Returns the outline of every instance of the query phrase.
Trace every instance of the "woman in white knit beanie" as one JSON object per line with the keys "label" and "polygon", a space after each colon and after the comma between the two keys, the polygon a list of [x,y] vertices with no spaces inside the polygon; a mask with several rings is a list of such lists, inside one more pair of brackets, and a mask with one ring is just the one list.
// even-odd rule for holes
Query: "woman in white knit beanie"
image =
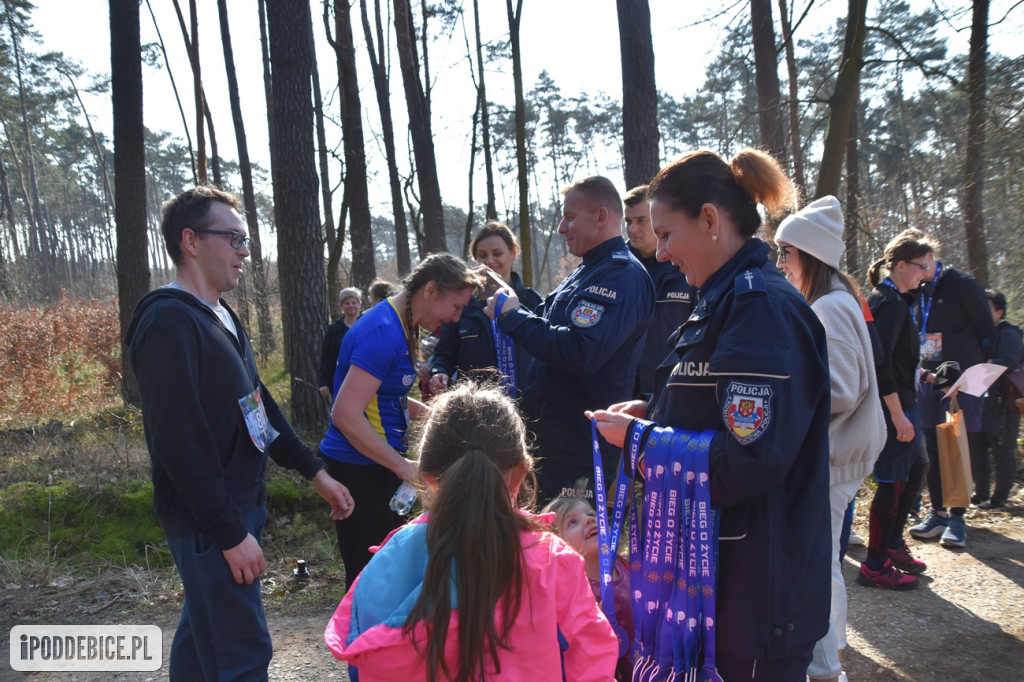
{"label": "woman in white knit beanie", "polygon": [[885,442],[886,430],[878,392],[871,341],[857,289],[848,276],[840,271],[839,262],[844,249],[842,212],[836,197],[827,196],[815,201],[783,221],[774,237],[779,251],[777,264],[781,271],[807,299],[826,331],[830,374],[831,410],[829,429],[830,490],[832,546],[832,605],[829,632],[815,647],[807,677],[813,680],[843,680],[839,653],[846,645],[846,593],[839,556],[840,535],[846,510],[872,467]]}

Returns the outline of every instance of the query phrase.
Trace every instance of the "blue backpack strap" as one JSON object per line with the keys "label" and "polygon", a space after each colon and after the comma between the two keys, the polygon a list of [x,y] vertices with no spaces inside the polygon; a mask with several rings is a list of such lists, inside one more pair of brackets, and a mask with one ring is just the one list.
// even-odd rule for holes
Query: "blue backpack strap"
{"label": "blue backpack strap", "polygon": [[557,635],[560,651],[562,674],[562,678],[563,682],[568,682],[568,679],[566,675],[564,653],[569,648],[569,644],[559,628],[557,628]]}

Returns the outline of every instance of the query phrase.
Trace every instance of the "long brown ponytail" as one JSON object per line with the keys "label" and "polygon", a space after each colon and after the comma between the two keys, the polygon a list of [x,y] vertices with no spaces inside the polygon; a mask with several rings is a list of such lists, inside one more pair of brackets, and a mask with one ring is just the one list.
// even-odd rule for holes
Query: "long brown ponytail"
{"label": "long brown ponytail", "polygon": [[[498,648],[509,648],[507,635],[521,607],[525,581],[520,531],[534,526],[514,508],[506,476],[518,481],[532,470],[532,460],[527,450],[525,428],[513,402],[498,388],[464,381],[436,397],[419,443],[420,472],[438,481],[436,496],[430,504],[430,517],[426,537],[429,556],[421,592],[404,625],[407,634],[422,620],[427,628],[426,665],[429,682],[442,678],[463,682],[483,678],[489,660],[498,668]],[[449,670],[444,654],[454,595],[458,606],[458,654],[456,670]],[[500,623],[496,618],[500,601],[502,616]],[[456,595],[450,594],[454,582]]]}

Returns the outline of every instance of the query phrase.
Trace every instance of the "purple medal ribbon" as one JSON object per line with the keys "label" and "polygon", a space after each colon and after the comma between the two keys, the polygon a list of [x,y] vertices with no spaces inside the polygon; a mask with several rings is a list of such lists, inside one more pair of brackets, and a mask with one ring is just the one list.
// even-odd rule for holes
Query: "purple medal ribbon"
{"label": "purple medal ribbon", "polygon": [[[642,541],[643,551],[638,574],[632,584],[634,592],[634,620],[639,653],[634,660],[634,680],[644,682],[664,679],[672,667],[671,650],[665,655],[661,634],[666,634],[661,626],[673,583],[664,581],[665,567],[665,535],[666,479],[670,471],[669,463],[674,437],[673,430],[655,427],[644,449],[644,511],[645,527]],[[674,554],[667,557],[669,563],[674,561]]]}
{"label": "purple medal ribbon", "polygon": [[596,419],[591,418],[591,424],[594,467],[595,500],[598,526],[599,548],[599,561],[601,581],[601,602],[602,608],[619,642],[619,658],[626,654],[630,643],[626,632],[616,621],[613,581],[613,568],[629,484],[620,459],[619,474],[611,526],[609,528],[606,492],[600,447],[597,434]]}
{"label": "purple medal ribbon", "polygon": [[[634,618],[634,624],[640,623],[640,615],[642,611],[642,594],[638,587],[641,581],[642,562],[641,557],[640,529],[637,508],[634,496],[630,494],[629,499],[630,516],[629,525],[629,543],[630,571]],[[629,478],[632,483],[635,479],[641,448],[646,441],[648,435],[654,427],[653,423],[635,418],[631,423],[628,434],[629,450]],[[634,665],[642,659],[642,644],[641,629],[636,628],[632,649]]]}
{"label": "purple medal ribbon", "polygon": [[510,397],[515,398],[517,393],[514,348],[512,339],[498,328],[497,320],[507,299],[507,294],[499,293],[495,296],[494,318],[491,322],[493,336],[495,344],[497,368],[501,376],[501,380],[506,392]]}
{"label": "purple medal ribbon", "polygon": [[687,613],[679,611],[678,606],[672,599],[678,576],[678,558],[685,541],[682,531],[683,510],[686,500],[684,484],[685,479],[684,463],[676,455],[692,440],[690,431],[675,430],[671,432],[670,455],[666,463],[666,475],[664,479],[663,496],[665,503],[665,511],[662,521],[665,532],[663,539],[663,551],[661,563],[661,591],[664,601],[663,616],[659,623],[657,660],[662,671],[672,672],[676,667],[675,651],[679,630]]}
{"label": "purple medal ribbon", "polygon": [[[637,628],[634,649],[634,681],[676,680],[721,682],[715,668],[715,595],[717,540],[717,517],[710,504],[708,454],[714,431],[697,432],[655,427],[644,451],[645,496],[645,527],[642,537],[633,506],[630,515],[631,576],[634,593],[634,618]],[[633,452],[643,441],[636,435],[643,424],[650,429],[650,423],[635,419],[629,430],[631,464],[638,456]],[[703,656],[703,668],[698,667]]]}
{"label": "purple medal ribbon", "polygon": [[[710,502],[708,465],[708,453],[714,432],[706,431],[690,441],[683,456],[686,468],[686,486],[690,510],[688,521],[686,606],[687,626],[684,635],[685,680],[721,681],[715,667],[715,590],[716,576],[715,559],[717,551],[717,520],[713,514]],[[698,664],[702,654],[704,659],[703,673],[698,675]]]}
{"label": "purple medal ribbon", "polygon": [[694,460],[695,484],[694,504],[695,510],[691,517],[691,535],[696,532],[699,555],[699,572],[704,655],[703,678],[706,682],[722,682],[715,665],[716,614],[715,609],[717,572],[716,563],[718,544],[717,520],[712,510],[710,499],[709,460],[709,451],[714,431],[704,431],[697,439],[697,445],[693,446],[694,441],[690,441]]}

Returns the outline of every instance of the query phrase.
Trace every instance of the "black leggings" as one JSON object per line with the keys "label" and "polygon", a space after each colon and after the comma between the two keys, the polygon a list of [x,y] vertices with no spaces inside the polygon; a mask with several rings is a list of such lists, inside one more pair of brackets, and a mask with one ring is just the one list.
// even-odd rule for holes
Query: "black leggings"
{"label": "black leggings", "polygon": [[347,586],[351,586],[357,576],[372,557],[369,548],[382,542],[392,530],[402,525],[404,519],[389,508],[389,501],[402,482],[391,470],[379,465],[356,465],[324,457],[328,473],[334,478],[348,487],[354,502],[354,512],[344,520],[335,522],[339,551],[343,562]]}
{"label": "black leggings", "polygon": [[919,493],[929,464],[922,462],[915,462],[909,471],[907,481],[877,483],[876,492],[871,505],[869,517],[869,531],[868,558],[885,561],[887,549],[899,547],[903,540],[903,534],[909,512]]}

